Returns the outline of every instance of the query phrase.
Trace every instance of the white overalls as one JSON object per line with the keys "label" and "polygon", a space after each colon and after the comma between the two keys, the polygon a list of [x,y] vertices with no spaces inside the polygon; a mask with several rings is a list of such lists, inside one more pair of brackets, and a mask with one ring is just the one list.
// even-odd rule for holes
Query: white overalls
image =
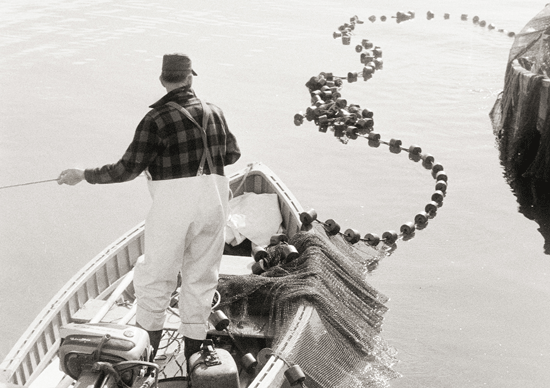
{"label": "white overalls", "polygon": [[134,283],[137,299],[137,323],[148,331],[162,330],[165,320],[165,311],[169,304],[172,292],[176,289],[178,272],[181,268],[182,281],[179,302],[181,321],[180,332],[186,337],[200,340],[206,338],[207,320],[210,313],[212,300],[217,286],[219,270],[224,244],[224,227],[227,219],[229,190],[228,179],[224,176],[213,174],[203,175],[202,170],[207,159],[210,171],[214,171],[210,153],[207,147],[205,130],[210,114],[209,106],[201,101],[203,108],[203,123],[202,128],[184,108],[172,102],[168,103],[185,115],[201,130],[205,149],[197,176],[167,180],[147,181],[153,202],[145,223],[145,251],[144,260],[136,263]]}

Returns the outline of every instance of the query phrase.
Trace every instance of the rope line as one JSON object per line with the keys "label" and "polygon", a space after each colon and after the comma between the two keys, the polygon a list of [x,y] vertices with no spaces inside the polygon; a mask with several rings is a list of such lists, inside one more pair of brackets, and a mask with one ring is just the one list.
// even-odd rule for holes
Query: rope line
{"label": "rope line", "polygon": [[30,182],[18,184],[3,186],[0,187],[0,189],[4,189],[17,187],[31,185],[49,182],[55,181],[59,180],[56,178],[54,179],[52,179],[37,181]]}
{"label": "rope line", "polygon": [[[407,222],[400,227],[400,233],[394,230],[387,230],[381,237],[373,233],[368,233],[362,238],[357,230],[349,228],[344,232],[340,232],[340,227],[332,218],[324,222],[317,221],[317,212],[313,209],[301,213],[300,218],[304,226],[308,226],[315,221],[320,222],[330,235],[342,235],[346,241],[352,244],[362,241],[371,246],[377,246],[382,240],[390,250],[394,249],[396,241],[400,239],[408,240],[414,236],[416,230],[424,229],[430,220],[435,217],[446,195],[448,178],[441,163],[436,163],[432,155],[425,153],[416,145],[404,148],[400,139],[383,140],[379,133],[374,132],[374,112],[359,105],[349,103],[341,94],[345,79],[349,83],[357,82],[361,74],[364,81],[368,81],[379,71],[383,69],[382,49],[367,39],[362,39],[360,44],[356,45],[355,50],[360,56],[360,61],[364,66],[361,72],[349,72],[347,77],[336,76],[329,72],[322,72],[308,80],[305,85],[310,94],[311,104],[304,112],[297,113],[294,117],[294,125],[301,126],[305,120],[314,122],[321,133],[332,132],[341,143],[346,144],[351,140],[362,138],[366,139],[370,147],[378,148],[382,144],[388,147],[391,153],[398,154],[404,151],[408,153],[409,159],[415,162],[422,161],[423,167],[431,171],[436,182],[435,189],[430,201],[421,212],[414,217],[414,222]],[[355,29],[356,25],[365,23],[356,16],[352,16],[349,23],[342,24],[333,35],[334,38],[342,37],[342,45],[350,45],[352,36],[356,35]],[[411,11],[407,13],[398,12],[396,17],[398,23],[416,18],[415,13]],[[473,21],[483,27],[487,24],[476,16]],[[428,11],[427,17],[430,21],[435,15]],[[375,22],[377,17],[371,16],[368,20]],[[467,20],[467,15],[463,14],[460,19]],[[449,15],[445,14],[444,18],[449,20]],[[512,37],[516,34],[511,33],[507,35]],[[490,24],[490,30],[495,27]]]}

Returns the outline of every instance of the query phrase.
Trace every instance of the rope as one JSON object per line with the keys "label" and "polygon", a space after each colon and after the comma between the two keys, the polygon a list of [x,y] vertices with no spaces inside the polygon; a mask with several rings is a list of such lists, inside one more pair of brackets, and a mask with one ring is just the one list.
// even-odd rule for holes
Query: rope
{"label": "rope", "polygon": [[[58,178],[54,178],[56,179],[52,179],[37,181],[30,182],[18,184],[4,186],[0,186],[0,190],[3,189],[18,187],[22,186],[31,185],[49,182],[58,181]],[[145,171],[136,177],[147,177],[147,175]]]}
{"label": "rope", "polygon": [[0,189],[4,189],[18,187],[22,186],[38,184],[48,182],[56,181],[58,180],[56,177],[55,179],[51,179],[38,181],[29,182],[20,184],[9,185],[5,186],[1,186]]}

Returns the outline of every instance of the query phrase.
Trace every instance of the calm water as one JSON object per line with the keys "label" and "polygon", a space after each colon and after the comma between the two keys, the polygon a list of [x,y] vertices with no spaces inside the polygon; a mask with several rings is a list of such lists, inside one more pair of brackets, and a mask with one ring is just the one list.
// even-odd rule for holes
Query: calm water
{"label": "calm water", "polygon": [[[503,177],[487,113],[502,87],[506,58],[513,39],[459,20],[460,14],[477,15],[507,30],[517,31],[545,5],[532,0],[470,1],[335,1],[147,1],[28,1],[12,0],[0,4],[0,164],[0,186],[56,178],[62,169],[75,166],[92,167],[117,161],[129,143],[137,123],[151,104],[165,93],[157,80],[163,53],[186,52],[192,56],[199,76],[195,80],[196,94],[222,107],[243,151],[242,161],[228,170],[232,173],[252,161],[263,161],[279,175],[305,207],[315,207],[321,219],[334,218],[344,227],[354,227],[364,233],[396,229],[424,208],[434,188],[430,173],[403,155],[390,154],[384,146],[374,150],[361,140],[343,146],[328,134],[320,134],[310,122],[296,129],[291,117],[310,104],[305,84],[311,75],[324,71],[342,74],[362,68],[352,47],[365,37],[384,49],[384,69],[371,80],[343,86],[344,98],[375,111],[376,129],[385,139],[400,138],[405,145],[418,144],[444,165],[450,180],[448,196],[438,216],[411,241],[399,243],[398,248],[370,277],[370,282],[391,298],[383,335],[399,352],[400,363],[395,367],[404,377],[393,382],[392,387],[548,387],[550,383],[550,281],[550,257],[543,253],[544,239],[535,223],[517,212],[518,205]],[[0,264],[0,355],[2,359],[42,307],[75,272],[107,245],[143,219],[151,202],[143,180],[118,185],[62,187],[52,183],[0,190]],[[351,46],[343,46],[331,33],[352,16],[389,15],[412,9],[417,11],[418,19],[404,23],[366,23],[358,28]],[[424,16],[429,9],[438,16],[429,23]],[[443,20],[442,13],[451,13],[451,20]]]}

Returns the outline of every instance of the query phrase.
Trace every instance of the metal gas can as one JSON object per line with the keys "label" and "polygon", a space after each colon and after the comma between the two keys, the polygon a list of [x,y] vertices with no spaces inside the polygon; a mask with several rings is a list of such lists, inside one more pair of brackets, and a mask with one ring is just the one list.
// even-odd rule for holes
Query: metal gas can
{"label": "metal gas can", "polygon": [[238,370],[235,361],[229,352],[224,349],[216,349],[211,345],[204,343],[201,351],[192,355],[189,360],[190,383],[193,388],[210,388],[214,387],[233,388],[240,388]]}

